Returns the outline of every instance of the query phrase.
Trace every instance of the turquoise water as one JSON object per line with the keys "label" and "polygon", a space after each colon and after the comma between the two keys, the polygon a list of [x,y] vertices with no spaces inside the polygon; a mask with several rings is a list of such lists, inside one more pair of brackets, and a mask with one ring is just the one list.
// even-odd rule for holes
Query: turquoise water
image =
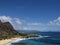
{"label": "turquoise water", "polygon": [[[41,35],[44,37],[42,38],[34,39],[30,39],[17,42],[10,44],[13,45],[60,45],[60,32],[43,32],[45,33],[38,32],[40,33],[35,33]],[[48,38],[43,36],[49,36]]]}
{"label": "turquoise water", "polygon": [[[55,44],[53,44],[41,42],[36,41],[32,40],[24,40],[16,43],[12,43],[12,45],[55,45]],[[59,45],[57,43],[56,45]]]}

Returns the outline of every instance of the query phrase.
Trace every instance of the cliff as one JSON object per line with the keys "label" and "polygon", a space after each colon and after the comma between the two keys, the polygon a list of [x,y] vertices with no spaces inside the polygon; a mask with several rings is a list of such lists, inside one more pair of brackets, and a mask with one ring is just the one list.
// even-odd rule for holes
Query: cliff
{"label": "cliff", "polygon": [[0,21],[0,39],[4,37],[11,37],[18,34],[21,34],[19,33],[15,30],[11,24],[12,23],[6,22],[4,22],[4,23]]}
{"label": "cliff", "polygon": [[4,23],[0,21],[0,41],[2,39],[6,39],[14,37],[18,37],[16,36],[21,37],[21,36],[24,37],[28,37],[26,38],[31,37],[36,37],[38,36],[34,34],[30,34],[20,33],[15,30],[11,24],[12,23],[6,22],[4,22]]}

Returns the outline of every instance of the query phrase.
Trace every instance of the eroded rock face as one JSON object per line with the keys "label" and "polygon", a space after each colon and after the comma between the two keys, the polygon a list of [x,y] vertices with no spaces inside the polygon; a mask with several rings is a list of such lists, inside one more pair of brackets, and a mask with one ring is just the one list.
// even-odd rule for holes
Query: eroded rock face
{"label": "eroded rock face", "polygon": [[10,24],[12,23],[6,22],[4,22],[4,23],[0,21],[0,35],[5,36],[11,35],[15,35],[19,33],[13,28],[14,27]]}

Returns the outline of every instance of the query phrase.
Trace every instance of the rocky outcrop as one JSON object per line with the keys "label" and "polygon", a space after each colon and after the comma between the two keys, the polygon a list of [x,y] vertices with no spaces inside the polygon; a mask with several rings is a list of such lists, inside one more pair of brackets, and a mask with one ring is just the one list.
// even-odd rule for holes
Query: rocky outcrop
{"label": "rocky outcrop", "polygon": [[0,21],[0,36],[4,36],[15,35],[19,34],[13,27],[11,24],[11,23],[8,22],[4,22],[4,23]]}

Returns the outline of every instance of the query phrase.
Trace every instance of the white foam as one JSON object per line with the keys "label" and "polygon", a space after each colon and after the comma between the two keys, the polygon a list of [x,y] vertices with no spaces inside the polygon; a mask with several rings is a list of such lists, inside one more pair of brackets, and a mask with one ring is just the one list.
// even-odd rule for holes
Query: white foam
{"label": "white foam", "polygon": [[18,42],[26,39],[24,38],[19,38],[14,40],[13,39],[12,43]]}
{"label": "white foam", "polygon": [[51,37],[49,36],[43,36],[46,37]]}
{"label": "white foam", "polygon": [[7,43],[6,45],[11,45],[11,43]]}
{"label": "white foam", "polygon": [[16,43],[20,41],[31,39],[34,39],[32,38],[17,38],[12,41],[6,44],[7,45],[11,45],[11,43]]}
{"label": "white foam", "polygon": [[49,36],[45,36],[39,35],[40,38],[51,37]]}
{"label": "white foam", "polygon": [[12,41],[6,44],[7,45],[11,45],[11,43],[15,43],[23,40],[27,40],[24,38],[17,38]]}

